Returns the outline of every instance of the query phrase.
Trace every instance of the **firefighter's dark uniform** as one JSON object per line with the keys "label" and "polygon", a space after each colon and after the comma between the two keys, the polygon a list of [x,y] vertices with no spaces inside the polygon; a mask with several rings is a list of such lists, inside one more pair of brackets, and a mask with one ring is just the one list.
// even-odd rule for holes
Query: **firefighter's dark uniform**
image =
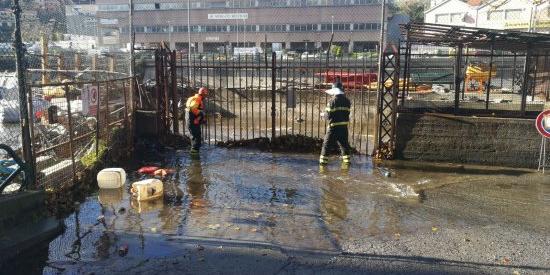
{"label": "firefighter's dark uniform", "polygon": [[324,165],[328,163],[328,150],[338,142],[342,155],[342,159],[344,163],[350,163],[350,146],[348,140],[348,127],[351,103],[348,98],[346,98],[344,94],[339,94],[334,96],[328,104],[325,111],[326,113],[326,118],[328,119],[329,127],[325,136],[320,158],[320,164]]}
{"label": "firefighter's dark uniform", "polygon": [[192,137],[191,140],[192,144],[191,153],[198,153],[199,150],[202,144],[201,128],[201,124],[205,122],[204,108],[203,99],[203,95],[197,94],[187,99],[186,108],[188,115],[187,125]]}

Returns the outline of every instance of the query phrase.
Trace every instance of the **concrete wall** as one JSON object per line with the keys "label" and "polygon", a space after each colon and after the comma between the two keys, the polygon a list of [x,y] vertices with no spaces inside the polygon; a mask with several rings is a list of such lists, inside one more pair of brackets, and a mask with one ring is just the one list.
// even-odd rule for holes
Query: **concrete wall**
{"label": "concrete wall", "polygon": [[452,115],[416,114],[399,113],[397,121],[397,134],[396,155],[398,159],[462,163],[531,168],[536,168],[538,164],[538,154],[541,141],[541,137],[536,130],[532,119],[511,119],[451,116]]}

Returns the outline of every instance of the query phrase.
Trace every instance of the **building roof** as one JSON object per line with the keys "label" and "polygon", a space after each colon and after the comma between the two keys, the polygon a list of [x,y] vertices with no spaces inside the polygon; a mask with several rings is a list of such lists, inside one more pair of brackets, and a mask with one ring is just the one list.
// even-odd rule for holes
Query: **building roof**
{"label": "building roof", "polygon": [[514,31],[489,29],[435,24],[411,22],[411,23],[401,25],[402,37],[406,37],[407,41],[420,44],[425,44],[447,46],[463,45],[483,49],[489,49],[493,43],[495,50],[525,50],[532,48],[539,50],[550,50],[550,34],[534,33]]}

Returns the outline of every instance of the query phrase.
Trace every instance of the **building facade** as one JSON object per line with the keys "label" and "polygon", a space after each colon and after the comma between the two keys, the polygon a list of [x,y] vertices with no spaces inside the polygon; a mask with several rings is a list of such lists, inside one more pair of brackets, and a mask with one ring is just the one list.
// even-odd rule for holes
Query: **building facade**
{"label": "building facade", "polygon": [[[188,26],[191,31],[191,47],[196,52],[211,52],[225,46],[254,47],[263,47],[266,40],[269,46],[273,43],[278,43],[288,50],[293,50],[301,52],[319,50],[328,47],[333,32],[333,44],[341,46],[345,52],[360,51],[374,49],[379,41],[381,6],[378,0],[224,0],[191,0],[190,7],[189,27],[187,15],[187,1],[169,0],[145,0],[134,3],[134,24],[136,35],[136,42],[148,46],[163,41],[169,43],[171,48],[186,49],[188,45]],[[103,45],[124,45],[129,42],[128,28],[128,0],[96,0],[99,32],[109,41],[104,41]]]}
{"label": "building facade", "polygon": [[545,33],[550,33],[550,6],[549,1],[537,0],[494,0],[486,2],[482,4],[478,1],[472,1],[466,2],[459,0],[447,0],[442,2],[439,0],[433,0],[430,8],[425,13],[425,22],[430,23],[494,29],[525,31],[529,31]]}

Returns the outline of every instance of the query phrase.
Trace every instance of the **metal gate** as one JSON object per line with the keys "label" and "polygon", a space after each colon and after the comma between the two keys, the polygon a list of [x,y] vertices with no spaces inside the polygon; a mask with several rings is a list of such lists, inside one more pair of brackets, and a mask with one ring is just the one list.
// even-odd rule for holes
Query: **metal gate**
{"label": "metal gate", "polygon": [[337,76],[341,78],[348,97],[352,103],[349,131],[351,144],[361,153],[371,153],[373,148],[373,144],[377,84],[377,54],[373,51],[346,57],[340,56],[336,57],[319,54],[286,55],[266,54],[231,55],[227,54],[197,54],[189,56],[164,50],[164,54],[159,54],[163,50],[157,52],[156,68],[158,97],[168,96],[166,100],[158,105],[164,118],[177,121],[165,122],[161,125],[172,125],[171,130],[176,133],[183,134],[185,127],[178,128],[174,125],[183,125],[182,117],[178,115],[177,108],[170,109],[170,102],[180,102],[180,105],[200,87],[207,87],[210,93],[205,106],[208,116],[208,124],[202,129],[205,142],[212,144],[222,141],[238,141],[263,137],[268,138],[292,135],[297,135],[314,138],[323,138],[328,124],[321,116],[330,98],[325,92]]}

